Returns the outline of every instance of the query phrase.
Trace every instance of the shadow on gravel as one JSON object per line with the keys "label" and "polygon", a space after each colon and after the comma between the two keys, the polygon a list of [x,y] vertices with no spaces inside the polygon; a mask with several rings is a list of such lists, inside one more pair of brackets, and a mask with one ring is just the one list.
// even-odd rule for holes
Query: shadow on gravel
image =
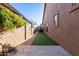
{"label": "shadow on gravel", "polygon": [[0,55],[1,56],[8,56],[13,55],[17,53],[17,49],[13,48],[15,49],[10,50],[12,51],[5,52],[1,52]]}
{"label": "shadow on gravel", "polygon": [[2,52],[0,52],[0,56],[8,56],[13,55],[17,53],[17,49],[14,47],[10,46],[10,44],[6,44],[2,45]]}

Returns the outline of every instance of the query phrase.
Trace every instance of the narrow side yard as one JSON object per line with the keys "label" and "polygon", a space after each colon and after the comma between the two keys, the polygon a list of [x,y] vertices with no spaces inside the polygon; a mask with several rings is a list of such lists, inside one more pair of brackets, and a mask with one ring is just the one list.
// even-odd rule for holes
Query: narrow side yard
{"label": "narrow side yard", "polygon": [[[71,56],[71,54],[62,48],[61,46],[57,44],[58,44],[43,33],[39,33],[34,36],[28,42],[25,42],[19,46],[18,47],[16,47],[17,50],[16,53],[9,53],[8,56]],[[28,44],[28,43],[30,43]],[[32,44],[31,44],[32,43]],[[30,44],[30,45],[29,45]]]}
{"label": "narrow side yard", "polygon": [[32,45],[58,45],[58,44],[47,36],[43,33],[38,33],[33,42]]}

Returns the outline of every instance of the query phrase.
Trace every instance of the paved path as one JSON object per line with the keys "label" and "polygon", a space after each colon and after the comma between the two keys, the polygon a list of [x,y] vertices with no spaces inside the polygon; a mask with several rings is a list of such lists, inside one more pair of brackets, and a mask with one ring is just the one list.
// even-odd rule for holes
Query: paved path
{"label": "paved path", "polygon": [[19,46],[18,49],[17,53],[12,55],[12,54],[9,54],[13,56],[13,55],[16,56],[71,56],[71,54],[70,54],[65,50],[61,47],[59,46]]}
{"label": "paved path", "polygon": [[32,38],[22,44],[17,47],[17,51],[16,51],[12,53],[7,54],[10,56],[71,56],[71,54],[69,53],[60,46],[35,46],[31,45],[33,41],[34,37],[35,39],[36,33]]}

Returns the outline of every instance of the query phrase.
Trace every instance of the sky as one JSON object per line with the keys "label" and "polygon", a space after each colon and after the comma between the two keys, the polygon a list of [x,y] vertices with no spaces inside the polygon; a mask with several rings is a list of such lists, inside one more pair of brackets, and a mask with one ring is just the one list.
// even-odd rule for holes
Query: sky
{"label": "sky", "polygon": [[44,4],[42,3],[11,3],[11,5],[23,15],[29,20],[33,22],[34,22],[39,25],[40,24],[42,23],[42,20],[44,8]]}

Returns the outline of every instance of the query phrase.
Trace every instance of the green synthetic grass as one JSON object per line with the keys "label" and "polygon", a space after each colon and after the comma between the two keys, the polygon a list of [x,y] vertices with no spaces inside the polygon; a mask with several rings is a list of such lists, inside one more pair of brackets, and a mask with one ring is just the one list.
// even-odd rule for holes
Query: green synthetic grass
{"label": "green synthetic grass", "polygon": [[43,33],[38,33],[33,42],[32,45],[58,45],[58,44],[47,36]]}

